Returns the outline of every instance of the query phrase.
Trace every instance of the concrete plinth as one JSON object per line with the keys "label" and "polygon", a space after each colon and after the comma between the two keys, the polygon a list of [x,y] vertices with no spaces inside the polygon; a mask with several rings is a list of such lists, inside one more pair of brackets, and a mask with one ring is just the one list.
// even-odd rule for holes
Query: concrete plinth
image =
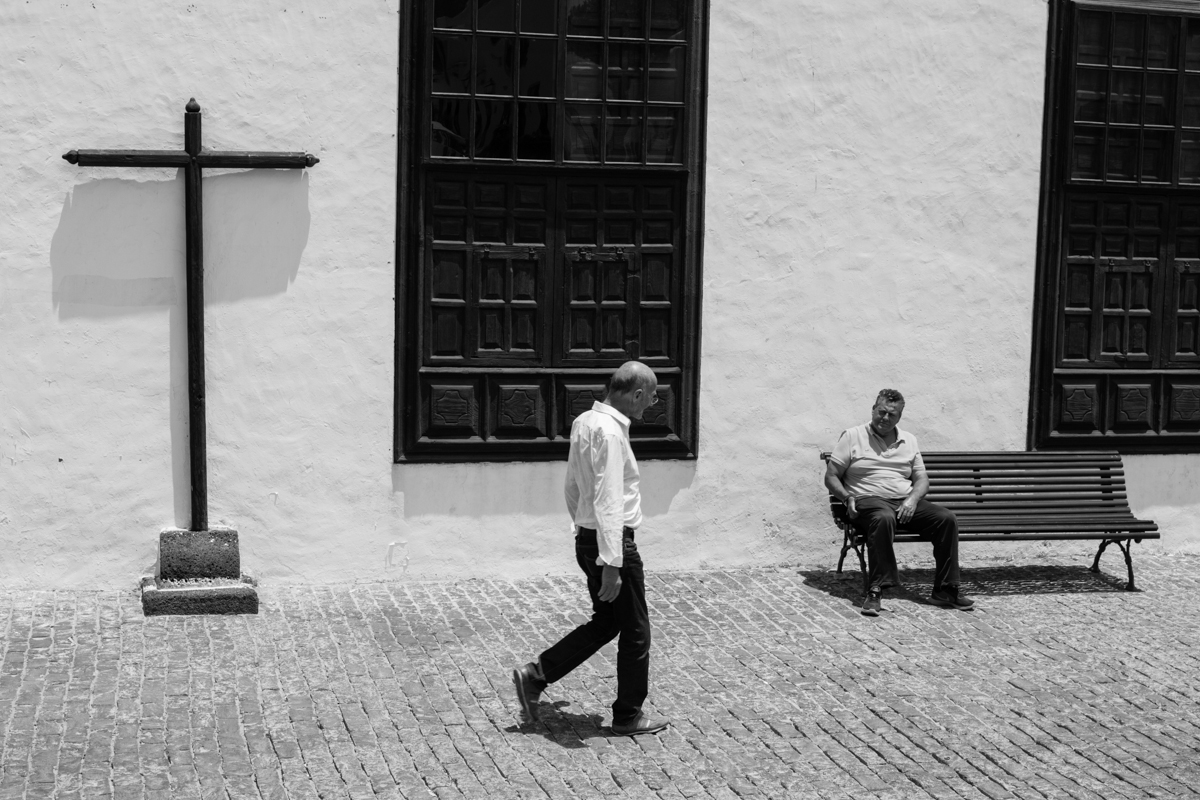
{"label": "concrete plinth", "polygon": [[170,528],[160,532],[158,574],[142,579],[142,606],[145,615],[224,614],[258,614],[258,597],[253,580],[241,572],[238,532],[231,528],[214,528],[198,531]]}

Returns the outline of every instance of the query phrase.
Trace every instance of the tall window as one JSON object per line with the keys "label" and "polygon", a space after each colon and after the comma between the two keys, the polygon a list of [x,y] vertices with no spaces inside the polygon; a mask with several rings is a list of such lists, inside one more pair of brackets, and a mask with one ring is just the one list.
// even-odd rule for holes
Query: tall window
{"label": "tall window", "polygon": [[604,395],[604,380],[619,363],[638,358],[659,374],[659,401],[631,431],[638,453],[653,457],[692,457],[696,452],[703,107],[704,6],[701,0],[420,0],[402,47],[412,68],[404,110],[400,204],[407,213],[399,237],[396,454],[398,460],[525,460],[563,457],[572,420]]}
{"label": "tall window", "polygon": [[1058,47],[1052,51],[1046,151],[1043,168],[1042,241],[1030,439],[1035,447],[1095,447],[1139,451],[1200,451],[1200,3],[1058,3],[1052,9]]}

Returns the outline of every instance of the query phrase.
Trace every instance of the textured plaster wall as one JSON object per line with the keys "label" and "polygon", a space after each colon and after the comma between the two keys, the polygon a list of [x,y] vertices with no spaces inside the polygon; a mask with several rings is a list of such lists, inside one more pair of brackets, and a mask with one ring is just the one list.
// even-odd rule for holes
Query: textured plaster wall
{"label": "textured plaster wall", "polygon": [[[212,148],[308,150],[322,159],[311,172],[212,172],[205,182],[205,212],[210,520],[240,529],[244,565],[265,579],[314,581],[465,575],[513,576],[573,570],[561,497],[562,464],[391,465],[398,0],[286,1],[71,0],[50,4],[10,4],[0,12],[0,51],[7,55],[0,104],[0,580],[4,585],[130,586],[153,565],[158,529],[188,522],[182,179],[174,170],[78,169],[59,158],[69,148],[181,148],[183,104],[194,95],[204,108],[205,143]],[[643,463],[647,522],[639,542],[656,569],[829,559],[835,537],[824,511],[817,452],[864,417],[877,388],[894,385],[909,396],[906,424],[929,447],[1023,448],[1026,416],[1046,25],[1042,0],[991,3],[760,0],[713,4],[711,27],[700,460]],[[1192,489],[1200,475],[1197,456],[1127,458],[1135,505],[1163,522],[1167,547],[1200,543]]]}

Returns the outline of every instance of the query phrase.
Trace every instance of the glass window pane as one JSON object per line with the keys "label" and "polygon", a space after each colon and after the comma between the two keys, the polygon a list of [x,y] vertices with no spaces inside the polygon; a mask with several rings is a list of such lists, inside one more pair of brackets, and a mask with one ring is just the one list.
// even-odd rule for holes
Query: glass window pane
{"label": "glass window pane", "polygon": [[519,71],[519,93],[524,96],[555,97],[556,91],[557,41],[552,39],[521,39],[520,44]]}
{"label": "glass window pane", "polygon": [[565,159],[569,161],[577,161],[598,162],[600,153],[601,106],[572,104],[565,107],[566,116]]}
{"label": "glass window pane", "polygon": [[1192,18],[1187,20],[1187,30],[1185,46],[1185,68],[1189,70],[1200,70],[1200,19]]}
{"label": "glass window pane", "polygon": [[1200,132],[1184,132],[1181,149],[1180,182],[1192,184],[1200,183]]}
{"label": "glass window pane", "polygon": [[568,41],[566,63],[567,63],[566,98],[602,99],[602,79],[603,51],[600,43]]}
{"label": "glass window pane", "polygon": [[506,37],[496,37],[480,36],[476,38],[477,52],[475,90],[477,94],[508,95],[513,94],[514,39]]}
{"label": "glass window pane", "polygon": [[644,71],[643,60],[643,44],[610,44],[608,50],[607,97],[611,100],[643,100]]}
{"label": "glass window pane", "polygon": [[1145,78],[1146,86],[1144,102],[1144,123],[1152,125],[1175,125],[1175,95],[1176,79],[1174,75],[1158,73],[1148,73]]}
{"label": "glass window pane", "polygon": [[609,21],[609,37],[641,38],[645,37],[645,27],[644,18],[645,0],[610,0]]}
{"label": "glass window pane", "polygon": [[1169,181],[1171,177],[1171,166],[1173,150],[1174,133],[1170,131],[1144,131],[1143,136],[1141,174],[1142,180],[1155,181]]}
{"label": "glass window pane", "polygon": [[567,7],[568,23],[567,32],[571,35],[601,36],[602,32],[601,22],[602,9],[601,0],[567,0]]}
{"label": "glass window pane", "polygon": [[620,107],[608,106],[605,134],[605,162],[638,163],[642,162],[642,121],[643,113],[640,107]]}
{"label": "glass window pane", "polygon": [[1139,123],[1139,102],[1141,98],[1141,87],[1142,77],[1141,73],[1113,71],[1112,76],[1112,89],[1110,97],[1110,108],[1109,121],[1119,123]]}
{"label": "glass window pane", "polygon": [[474,130],[474,156],[482,158],[495,158],[512,159],[512,104],[507,101],[476,101],[475,103],[476,116]]}
{"label": "glass window pane", "polygon": [[511,32],[515,30],[515,0],[478,0],[478,30],[486,30]]}
{"label": "glass window pane", "polygon": [[469,0],[434,0],[434,27],[470,30],[471,25],[471,5]]}
{"label": "glass window pane", "polygon": [[647,163],[682,163],[682,109],[650,106],[647,110]]}
{"label": "glass window pane", "polygon": [[1184,77],[1185,82],[1183,96],[1182,123],[1185,127],[1200,127],[1200,75],[1188,75]]}
{"label": "glass window pane", "polygon": [[469,78],[471,71],[471,38],[464,36],[456,36],[434,35],[432,43],[432,91],[439,92],[469,94],[470,90]]}
{"label": "glass window pane", "polygon": [[1106,179],[1131,180],[1136,178],[1138,154],[1138,135],[1136,131],[1109,130],[1106,164]]}
{"label": "glass window pane", "polygon": [[1148,20],[1146,66],[1154,68],[1178,68],[1176,51],[1178,39],[1178,20],[1172,17],[1150,16]]}
{"label": "glass window pane", "polygon": [[1076,129],[1072,144],[1072,178],[1097,179],[1101,177],[1103,158],[1104,136],[1103,128],[1085,128],[1081,127]]}
{"label": "glass window pane", "polygon": [[517,157],[521,159],[544,160],[553,160],[554,128],[554,119],[555,105],[550,103],[519,102],[518,107],[518,126]]}
{"label": "glass window pane", "polygon": [[1082,11],[1077,16],[1077,63],[1108,65],[1109,32],[1110,13],[1105,12]]}
{"label": "glass window pane", "polygon": [[1143,63],[1144,29],[1145,19],[1144,15],[1126,14],[1116,14],[1113,32],[1113,66],[1131,66],[1140,67]]}
{"label": "glass window pane", "polygon": [[649,50],[649,100],[654,101],[683,102],[684,97],[683,85],[685,48],[681,46],[650,45]]}
{"label": "glass window pane", "polygon": [[681,40],[685,38],[685,0],[651,0],[651,10],[650,33],[651,38]]}
{"label": "glass window pane", "polygon": [[557,33],[556,14],[558,4],[557,0],[521,0],[521,31],[528,33]]}
{"label": "glass window pane", "polygon": [[431,104],[431,142],[430,155],[436,157],[467,157],[469,153],[470,113],[471,108],[469,100],[442,99],[434,98]]}

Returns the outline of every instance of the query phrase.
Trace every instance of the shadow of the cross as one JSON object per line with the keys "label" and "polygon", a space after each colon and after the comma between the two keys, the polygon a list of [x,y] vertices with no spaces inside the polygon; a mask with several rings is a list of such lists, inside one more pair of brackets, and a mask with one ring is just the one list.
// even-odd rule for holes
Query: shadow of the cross
{"label": "shadow of the cross", "polygon": [[[68,193],[50,248],[52,300],[60,319],[79,317],[108,317],[142,313],[184,303],[184,182],[179,175],[174,180],[156,181],[110,178],[81,182]],[[284,293],[297,276],[311,221],[307,173],[294,170],[257,170],[204,177],[204,205],[205,301],[211,304]]]}

